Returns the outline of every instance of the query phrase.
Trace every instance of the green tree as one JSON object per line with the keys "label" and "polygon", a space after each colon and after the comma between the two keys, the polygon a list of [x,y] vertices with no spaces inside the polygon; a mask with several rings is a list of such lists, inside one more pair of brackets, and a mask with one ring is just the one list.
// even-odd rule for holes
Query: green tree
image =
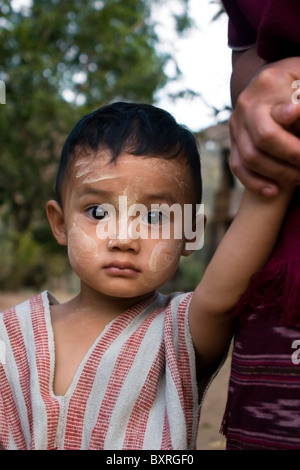
{"label": "green tree", "polygon": [[[152,0],[34,0],[30,6],[17,10],[13,8],[13,3],[7,0],[0,0],[0,78],[6,84],[6,104],[0,107],[0,257],[1,261],[0,288],[18,288],[22,286],[41,287],[49,276],[61,274],[67,265],[60,249],[54,242],[45,217],[45,201],[53,195],[54,176],[62,144],[68,132],[81,115],[116,99],[152,102],[156,91],[164,86],[169,79],[164,72],[166,63],[172,59],[169,55],[157,53],[156,45],[159,41],[151,15]],[[183,6],[182,14],[175,16],[178,34],[191,25],[187,10],[188,0],[179,0]]]}

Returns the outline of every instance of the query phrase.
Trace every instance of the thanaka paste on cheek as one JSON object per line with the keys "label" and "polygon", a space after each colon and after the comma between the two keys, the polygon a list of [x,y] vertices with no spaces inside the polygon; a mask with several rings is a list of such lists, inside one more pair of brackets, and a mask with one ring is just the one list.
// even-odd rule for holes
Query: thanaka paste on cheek
{"label": "thanaka paste on cheek", "polygon": [[75,223],[74,222],[72,227],[68,233],[68,253],[71,266],[82,266],[92,258],[95,259],[95,257],[99,256],[97,243],[94,238],[90,236]]}
{"label": "thanaka paste on cheek", "polygon": [[158,272],[163,271],[169,268],[171,264],[175,261],[178,256],[179,251],[182,247],[179,245],[171,250],[170,242],[166,241],[161,241],[156,245],[151,254],[149,261],[149,267],[150,271],[154,272]]}

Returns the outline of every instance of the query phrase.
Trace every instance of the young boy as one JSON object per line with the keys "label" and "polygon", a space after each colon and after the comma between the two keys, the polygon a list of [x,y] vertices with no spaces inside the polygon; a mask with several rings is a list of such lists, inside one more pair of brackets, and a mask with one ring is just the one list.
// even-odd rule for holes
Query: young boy
{"label": "young boy", "polygon": [[51,200],[47,203],[47,216],[57,242],[67,247],[71,266],[81,281],[80,293],[62,305],[47,291],[0,315],[0,339],[6,350],[0,368],[0,446],[5,449],[195,449],[200,408],[207,387],[225,358],[231,340],[233,324],[230,311],[246,288],[251,277],[268,259],[291,195],[282,191],[272,202],[246,191],[239,211],[194,293],[178,293],[168,296],[160,294],[157,289],[174,275],[181,256],[188,256],[196,249],[195,240],[199,226],[195,211],[202,198],[200,160],[195,139],[190,131],[177,123],[169,113],[150,105],[116,102],[82,118],[72,131],[63,148],[56,186],[57,201]]}

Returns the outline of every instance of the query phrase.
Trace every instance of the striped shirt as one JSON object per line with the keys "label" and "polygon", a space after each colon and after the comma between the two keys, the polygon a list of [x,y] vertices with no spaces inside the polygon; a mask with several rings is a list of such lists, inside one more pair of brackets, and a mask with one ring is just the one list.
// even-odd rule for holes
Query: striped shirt
{"label": "striped shirt", "polygon": [[195,449],[201,400],[213,376],[203,378],[202,383],[197,383],[196,376],[194,351],[188,324],[187,312],[192,293],[167,296],[157,293],[128,310],[108,324],[88,352],[78,369],[65,396],[56,396],[53,391],[53,382],[55,362],[53,333],[50,314],[50,304],[58,301],[46,291],[0,314],[0,448],[12,450],[38,449],[42,450],[61,449],[66,450],[127,449]]}

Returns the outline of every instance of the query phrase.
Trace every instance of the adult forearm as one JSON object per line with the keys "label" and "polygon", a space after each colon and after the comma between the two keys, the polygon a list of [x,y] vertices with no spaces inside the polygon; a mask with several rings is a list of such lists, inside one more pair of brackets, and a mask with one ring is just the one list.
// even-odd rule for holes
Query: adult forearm
{"label": "adult forearm", "polygon": [[234,107],[237,99],[240,93],[244,90],[251,80],[266,63],[264,60],[257,55],[256,48],[251,48],[241,52],[232,52],[232,68],[231,81],[230,85],[232,106]]}

